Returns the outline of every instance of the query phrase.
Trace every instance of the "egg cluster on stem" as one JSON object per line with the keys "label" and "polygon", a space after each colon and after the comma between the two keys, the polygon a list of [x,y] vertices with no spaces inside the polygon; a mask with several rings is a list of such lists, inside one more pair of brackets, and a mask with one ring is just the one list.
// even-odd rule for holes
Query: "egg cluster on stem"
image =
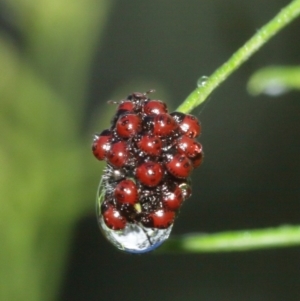
{"label": "egg cluster on stem", "polygon": [[147,97],[151,91],[144,93],[135,92],[119,102],[116,112],[112,119],[110,128],[95,135],[92,147],[93,154],[99,160],[105,160],[107,164],[103,178],[103,184],[105,192],[104,198],[101,204],[101,214],[106,225],[109,229],[118,231],[124,229],[127,223],[138,223],[147,228],[166,229],[173,224],[176,214],[184,201],[191,195],[191,187],[189,177],[192,171],[201,164],[203,157],[202,145],[196,140],[202,130],[200,124],[195,116],[178,112],[169,113],[166,104],[159,100],[152,100]]}

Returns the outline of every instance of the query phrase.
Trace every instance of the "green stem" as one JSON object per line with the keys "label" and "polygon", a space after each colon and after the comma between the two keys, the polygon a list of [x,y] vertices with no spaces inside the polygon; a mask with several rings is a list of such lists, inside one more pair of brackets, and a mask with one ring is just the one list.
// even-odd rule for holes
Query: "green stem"
{"label": "green stem", "polygon": [[177,111],[188,113],[205,101],[214,89],[219,85],[246,61],[261,47],[272,37],[297,17],[300,13],[300,0],[294,0],[284,8],[270,21],[265,25],[249,40],[229,58],[230,59],[226,62],[211,75],[204,84],[195,89],[178,108]]}
{"label": "green stem", "polygon": [[199,253],[214,252],[221,252],[244,251],[260,249],[285,247],[294,246],[300,246],[300,226],[281,226],[277,228],[272,228],[253,230],[237,231],[225,232],[214,234],[198,234],[180,237],[178,238],[170,238],[159,250],[159,252],[170,252],[174,253],[183,252]]}

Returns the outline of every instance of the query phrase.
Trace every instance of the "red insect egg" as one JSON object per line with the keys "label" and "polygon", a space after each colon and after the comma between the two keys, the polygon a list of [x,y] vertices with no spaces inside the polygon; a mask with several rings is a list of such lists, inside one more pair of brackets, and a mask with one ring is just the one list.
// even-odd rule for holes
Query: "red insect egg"
{"label": "red insect egg", "polygon": [[154,115],[166,113],[168,112],[167,107],[165,103],[159,100],[148,100],[144,105],[143,110],[145,114],[149,115],[156,114]]}
{"label": "red insect egg", "polygon": [[133,205],[138,202],[138,192],[136,184],[131,180],[130,179],[127,179],[123,180],[117,184],[114,191],[114,195],[117,201],[121,203],[124,203]]}
{"label": "red insect egg", "polygon": [[137,144],[138,148],[142,150],[145,153],[152,156],[158,156],[161,154],[162,148],[162,142],[160,138],[152,134],[143,134],[137,142]]}
{"label": "red insect egg", "polygon": [[166,114],[159,114],[154,116],[153,119],[153,134],[163,137],[170,135],[177,127],[177,124],[171,115],[164,113]]}
{"label": "red insect egg", "polygon": [[135,114],[128,113],[120,116],[116,124],[116,131],[119,136],[123,138],[128,138],[133,136],[140,131],[141,127],[141,121],[140,117]]}
{"label": "red insect egg", "polygon": [[183,154],[177,154],[173,156],[172,157],[166,164],[166,167],[169,172],[170,173],[177,178],[187,178],[191,172],[193,168],[193,166],[191,160],[187,158],[188,157]]}
{"label": "red insect egg", "polygon": [[119,141],[112,144],[110,149],[107,155],[107,161],[112,165],[115,167],[119,168],[124,166],[126,164],[128,157],[128,152],[126,142],[122,141]]}
{"label": "red insect egg", "polygon": [[175,211],[179,209],[183,201],[183,195],[182,191],[178,185],[176,185],[174,190],[168,191],[163,194],[162,202],[167,209]]}
{"label": "red insect egg", "polygon": [[119,210],[113,206],[114,205],[109,204],[104,208],[102,213],[104,221],[107,227],[113,230],[121,230],[125,228],[126,224],[126,220],[121,214]]}
{"label": "red insect egg", "polygon": [[95,135],[95,137],[92,146],[92,150],[95,157],[99,160],[104,160],[107,152],[110,148],[110,144],[112,136],[111,131],[107,130],[105,130],[99,135]]}
{"label": "red insect egg", "polygon": [[202,164],[203,158],[203,154],[202,152],[200,153],[195,157],[192,159],[192,163],[194,168],[196,168]]}
{"label": "red insect egg", "polygon": [[123,100],[118,106],[117,111],[121,111],[119,110],[126,111],[133,111],[135,107],[134,103],[132,101],[128,100]]}
{"label": "red insect egg", "polygon": [[136,168],[136,172],[135,172],[137,180],[138,180],[144,185],[150,187],[154,187],[158,185],[161,181],[163,177],[163,169],[161,165],[159,163],[155,162],[145,162],[140,165]]}
{"label": "red insect egg", "polygon": [[196,137],[200,134],[201,130],[201,127],[198,120],[195,116],[188,114],[186,114],[183,119],[179,124],[181,131],[187,136],[191,138],[195,138]]}
{"label": "red insect egg", "polygon": [[159,209],[151,213],[143,219],[142,220],[143,225],[146,227],[162,229],[165,229],[169,227],[169,226],[173,224],[175,217],[175,212],[173,211],[168,211],[163,209]]}
{"label": "red insect egg", "polygon": [[202,152],[202,145],[197,141],[193,139],[186,136],[181,136],[181,137],[177,139],[176,143],[178,152],[182,154],[186,154],[190,159],[194,158],[199,154]]}

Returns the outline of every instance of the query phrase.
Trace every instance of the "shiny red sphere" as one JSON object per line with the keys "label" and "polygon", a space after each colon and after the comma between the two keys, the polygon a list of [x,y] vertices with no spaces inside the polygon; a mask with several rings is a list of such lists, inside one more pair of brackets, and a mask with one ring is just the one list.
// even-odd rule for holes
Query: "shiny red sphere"
{"label": "shiny red sphere", "polygon": [[163,168],[159,163],[155,162],[144,162],[136,168],[136,170],[135,174],[138,181],[144,185],[150,187],[154,187],[158,185],[161,181],[164,173]]}
{"label": "shiny red sphere", "polygon": [[199,154],[202,152],[202,145],[197,141],[193,139],[186,136],[181,136],[181,137],[177,139],[176,144],[177,149],[179,153],[187,155],[190,159],[194,158]]}
{"label": "shiny red sphere", "polygon": [[128,113],[120,116],[116,124],[116,131],[119,137],[126,138],[132,137],[133,136],[138,133],[141,129],[141,118],[137,115],[132,113]]}
{"label": "shiny red sphere", "polygon": [[119,110],[126,111],[133,111],[135,107],[134,103],[132,101],[128,100],[123,100],[118,106],[117,111],[121,111]]}
{"label": "shiny red sphere", "polygon": [[112,136],[111,131],[107,130],[105,130],[99,135],[95,135],[94,140],[92,146],[92,150],[95,157],[99,160],[104,160],[108,151],[109,151],[111,144],[111,140]]}
{"label": "shiny red sphere", "polygon": [[107,227],[113,230],[121,230],[125,228],[126,224],[126,220],[121,214],[119,210],[112,205],[110,204],[108,204],[105,208],[102,213],[104,221]]}
{"label": "shiny red sphere", "polygon": [[112,144],[110,149],[107,154],[107,162],[114,166],[115,167],[119,168],[124,166],[126,163],[129,155],[128,153],[127,146],[126,142],[123,141],[119,141]]}
{"label": "shiny red sphere", "polygon": [[126,180],[123,180],[117,184],[114,190],[114,195],[117,201],[121,203],[134,205],[134,204],[138,202],[138,190],[136,185],[133,181],[129,179],[124,179]]}
{"label": "shiny red sphere", "polygon": [[182,191],[178,185],[177,184],[174,188],[168,191],[164,192],[162,199],[163,204],[165,208],[175,211],[179,209],[183,201],[183,195]]}
{"label": "shiny red sphere", "polygon": [[179,124],[181,132],[185,134],[187,136],[191,138],[194,138],[198,136],[201,132],[201,128],[200,124],[198,120],[195,116],[188,114],[186,114],[183,118],[183,119]]}
{"label": "shiny red sphere", "polygon": [[187,156],[183,154],[177,154],[173,156],[172,157],[166,164],[166,167],[169,172],[170,173],[177,178],[187,178],[190,174],[193,169],[193,166],[191,160],[187,158]]}
{"label": "shiny red sphere", "polygon": [[144,134],[138,139],[137,144],[138,148],[144,152],[145,153],[152,156],[158,156],[161,154],[162,150],[162,142],[160,138],[152,134]]}
{"label": "shiny red sphere", "polygon": [[165,137],[172,134],[178,127],[177,123],[171,115],[165,113],[163,114],[159,114],[154,116],[153,119],[153,134],[161,137]]}
{"label": "shiny red sphere", "polygon": [[196,168],[202,164],[203,160],[203,154],[202,152],[200,153],[192,159],[192,163],[194,168]]}
{"label": "shiny red sphere", "polygon": [[166,113],[168,112],[167,107],[165,103],[159,100],[149,100],[144,104],[143,109],[143,110],[145,114],[149,115],[156,114],[154,115]]}
{"label": "shiny red sphere", "polygon": [[146,216],[142,218],[142,224],[146,227],[152,228],[165,229],[172,225],[174,221],[175,217],[175,212],[173,211],[168,211],[164,209],[159,209],[155,211],[150,213]]}

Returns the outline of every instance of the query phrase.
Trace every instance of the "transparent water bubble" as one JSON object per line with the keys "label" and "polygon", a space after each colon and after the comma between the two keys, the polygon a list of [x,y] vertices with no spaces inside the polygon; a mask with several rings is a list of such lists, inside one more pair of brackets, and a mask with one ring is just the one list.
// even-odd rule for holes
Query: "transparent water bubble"
{"label": "transparent water bubble", "polygon": [[138,222],[134,223],[130,223],[128,222],[123,230],[113,230],[107,227],[104,221],[103,215],[101,213],[101,205],[104,200],[105,194],[105,188],[103,184],[103,179],[102,179],[99,186],[96,201],[96,208],[97,218],[98,224],[101,230],[104,235],[114,246],[123,251],[131,253],[145,253],[153,250],[160,246],[165,240],[167,240],[172,230],[173,224],[166,229],[147,228]]}
{"label": "transparent water bubble", "polygon": [[206,83],[208,79],[208,76],[203,76],[199,78],[197,82],[197,87],[199,88],[205,86]]}

